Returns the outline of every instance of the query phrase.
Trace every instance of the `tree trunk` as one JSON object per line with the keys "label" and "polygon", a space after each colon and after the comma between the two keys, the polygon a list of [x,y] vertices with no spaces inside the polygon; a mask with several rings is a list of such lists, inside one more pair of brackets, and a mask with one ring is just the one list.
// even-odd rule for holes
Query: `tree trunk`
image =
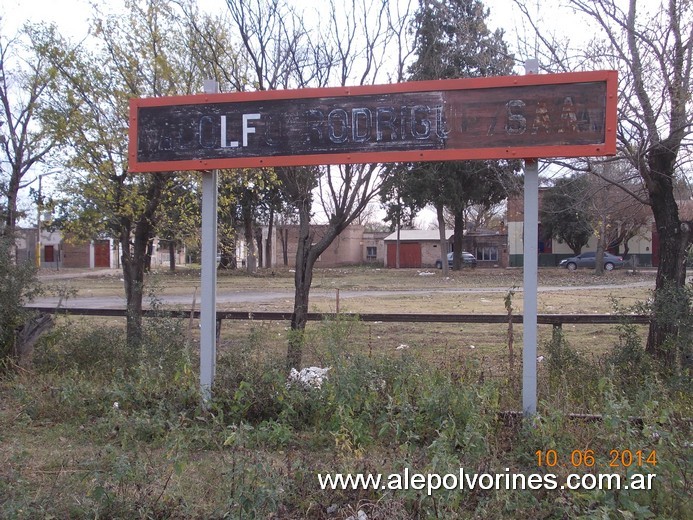
{"label": "tree trunk", "polygon": [[603,275],[604,271],[604,258],[606,235],[606,223],[605,219],[600,219],[599,226],[597,246],[595,254],[595,274],[599,276]]}
{"label": "tree trunk", "polygon": [[20,176],[19,172],[15,172],[13,167],[7,191],[7,200],[6,229],[5,231],[8,236],[13,236],[17,219],[17,203],[20,180],[19,182]]}
{"label": "tree trunk", "polygon": [[249,274],[256,273],[256,261],[255,244],[253,228],[252,205],[248,203],[243,205],[243,215],[244,235],[247,249],[246,264],[246,269]]}
{"label": "tree trunk", "polygon": [[29,368],[32,362],[34,347],[40,336],[54,326],[54,320],[51,314],[40,313],[40,314],[31,316],[25,323],[18,332],[15,346],[18,365],[23,368]]}
{"label": "tree trunk", "polygon": [[265,267],[272,268],[274,267],[273,257],[274,243],[273,239],[274,225],[274,208],[270,207],[269,211],[268,222],[268,230],[267,241],[265,245],[264,264]]}
{"label": "tree trunk", "polygon": [[[691,238],[690,226],[681,223],[674,194],[672,176],[665,173],[674,171],[673,165],[677,155],[663,143],[648,154],[649,174],[643,175],[647,182],[648,191],[656,227],[660,238],[660,260],[656,277],[655,308],[659,297],[665,297],[665,289],[673,287],[681,288],[685,285],[687,253]],[[662,320],[655,316],[650,324],[646,351],[665,362],[673,362],[676,354],[673,349],[664,348],[665,341],[678,333],[674,320]]]}
{"label": "tree trunk", "polygon": [[146,192],[147,205],[139,216],[133,231],[131,221],[126,217],[122,217],[120,223],[120,242],[122,250],[122,255],[121,259],[126,297],[126,303],[127,313],[126,324],[127,344],[132,347],[139,347],[142,339],[142,317],[144,282],[144,277],[149,248],[152,242],[155,222],[154,216],[160,203],[163,189],[168,178],[167,174],[153,173],[151,183]]}
{"label": "tree trunk", "polygon": [[144,272],[151,272],[152,262],[153,253],[154,247],[153,239],[148,239],[145,251],[145,259]]}
{"label": "tree trunk", "polygon": [[5,227],[3,231],[4,236],[10,237],[11,241],[10,254],[10,261],[13,265],[17,265],[17,250],[15,237],[17,214],[17,202],[19,187],[19,177],[13,172],[10,179],[7,194],[7,212],[5,222]]}
{"label": "tree trunk", "polygon": [[396,247],[395,256],[396,254],[395,268],[398,269],[400,268],[400,260],[401,228],[401,223],[399,217],[398,219],[397,226]]}
{"label": "tree trunk", "polygon": [[170,242],[169,240],[169,255],[170,271],[175,272],[176,266],[176,245],[175,241],[171,240]]}
{"label": "tree trunk", "polygon": [[447,258],[447,249],[448,249],[445,230],[444,209],[442,205],[438,205],[436,208],[439,231],[439,245],[441,257],[442,269],[442,273],[443,277],[447,277],[449,273],[449,270]]}
{"label": "tree trunk", "polygon": [[148,234],[135,233],[134,242],[130,245],[129,233],[123,232],[121,236],[121,246],[123,251],[122,260],[127,311],[126,326],[127,341],[129,346],[139,346],[142,338],[142,319],[144,276],[149,239]]}
{"label": "tree trunk", "polygon": [[397,207],[397,221],[396,252],[396,262],[395,268],[398,269],[400,268],[400,259],[401,229],[402,225],[401,224],[402,216],[401,199],[398,192]]}
{"label": "tree trunk", "polygon": [[295,282],[296,283],[294,309],[291,321],[291,335],[289,339],[287,357],[287,370],[294,368],[300,370],[301,366],[306,323],[307,319],[310,287],[312,280],[313,262],[309,261],[310,253],[304,257],[304,268],[300,269],[296,269]]}
{"label": "tree trunk", "polygon": [[461,269],[463,264],[462,263],[463,237],[465,225],[464,213],[464,209],[458,209],[454,214],[454,227],[453,260],[453,270],[457,271]]}
{"label": "tree trunk", "polygon": [[264,250],[262,244],[262,235],[263,235],[261,226],[254,229],[254,238],[256,242],[257,260],[257,268],[262,268],[264,265]]}
{"label": "tree trunk", "polygon": [[310,231],[310,203],[303,200],[299,207],[299,233],[297,247],[295,274],[295,289],[294,308],[291,321],[291,327],[292,333],[289,339],[287,357],[287,370],[294,368],[300,370],[301,366],[304,340],[304,335],[308,311],[310,286],[312,282],[313,269],[317,256],[312,247],[312,235]]}
{"label": "tree trunk", "polygon": [[288,266],[288,238],[289,232],[288,228],[284,228],[279,231],[282,247],[283,264],[285,267]]}

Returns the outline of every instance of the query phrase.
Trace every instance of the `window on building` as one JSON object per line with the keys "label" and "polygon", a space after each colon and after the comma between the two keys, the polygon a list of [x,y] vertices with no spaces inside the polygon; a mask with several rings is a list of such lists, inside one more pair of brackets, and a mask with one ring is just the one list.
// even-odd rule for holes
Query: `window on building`
{"label": "window on building", "polygon": [[477,260],[482,261],[498,261],[499,256],[498,255],[498,248],[495,246],[489,246],[485,247],[477,247],[476,254]]}
{"label": "window on building", "polygon": [[373,261],[377,260],[377,247],[375,246],[367,246],[366,249],[366,260],[369,261]]}

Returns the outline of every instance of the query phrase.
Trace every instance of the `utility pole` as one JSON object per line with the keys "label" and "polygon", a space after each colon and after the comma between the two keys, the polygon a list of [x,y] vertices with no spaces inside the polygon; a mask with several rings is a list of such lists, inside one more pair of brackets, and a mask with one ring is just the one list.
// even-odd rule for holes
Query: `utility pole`
{"label": "utility pole", "polygon": [[40,270],[41,267],[41,214],[43,209],[42,192],[42,178],[45,176],[52,175],[60,171],[52,171],[38,175],[38,180],[39,182],[38,187],[37,210],[37,237],[35,249],[35,267]]}

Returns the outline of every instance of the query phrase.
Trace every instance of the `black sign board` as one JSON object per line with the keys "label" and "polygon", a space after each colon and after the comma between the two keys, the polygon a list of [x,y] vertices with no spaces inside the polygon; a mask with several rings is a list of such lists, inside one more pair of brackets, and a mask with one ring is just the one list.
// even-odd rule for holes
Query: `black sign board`
{"label": "black sign board", "polygon": [[384,86],[204,95],[133,100],[131,104],[130,169],[136,172],[193,169],[348,163],[598,155],[615,153],[615,71],[409,83]]}

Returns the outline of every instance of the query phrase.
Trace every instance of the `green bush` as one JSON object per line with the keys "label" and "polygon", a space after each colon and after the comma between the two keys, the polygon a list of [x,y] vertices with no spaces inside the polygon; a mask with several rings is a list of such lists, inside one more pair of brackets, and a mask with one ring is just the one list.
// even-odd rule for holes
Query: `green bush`
{"label": "green bush", "polygon": [[14,240],[3,235],[0,238],[0,303],[0,355],[0,363],[6,366],[7,361],[14,355],[16,330],[30,317],[30,312],[22,307],[28,303],[42,292],[36,276],[36,268],[28,262],[17,264],[11,252],[14,247]]}
{"label": "green bush", "polygon": [[542,365],[538,385],[540,396],[549,403],[567,412],[589,412],[597,403],[593,390],[597,383],[601,372],[594,362],[572,348],[562,333],[555,330],[550,341],[545,343],[546,358]]}
{"label": "green bush", "polygon": [[[643,371],[647,361],[630,328],[624,326],[621,342],[602,362],[587,360],[556,335],[541,366],[539,414],[530,421],[511,421],[499,414],[501,397],[511,391],[502,380],[479,381],[483,366],[460,366],[417,355],[415,349],[374,357],[350,335],[358,323],[322,322],[310,341],[326,341],[322,360],[331,364],[327,380],[319,390],[288,385],[283,359],[266,356],[266,345],[272,340],[268,326],[255,325],[246,337],[220,349],[213,400],[207,408],[200,405],[197,368],[177,322],[147,320],[152,342],[143,341],[143,351],[129,351],[122,329],[101,327],[97,332],[79,321],[60,326],[37,347],[37,371],[1,379],[0,438],[7,450],[0,468],[0,517],[21,518],[329,518],[327,507],[338,510],[332,517],[344,518],[362,509],[372,518],[690,518],[690,393],[670,384],[654,370],[638,376],[636,385],[628,383],[628,371]],[[657,466],[637,469],[658,474],[654,490],[440,490],[430,497],[416,489],[393,492],[378,489],[329,491],[319,489],[316,473],[449,473],[539,473],[551,471],[561,478],[574,471],[566,463],[574,450],[594,450],[598,465],[575,472],[609,472],[609,450],[657,450]],[[536,453],[555,449],[564,464],[553,468],[539,466]],[[602,419],[574,419],[567,414],[581,407]],[[33,460],[43,443],[49,445],[40,464]]]}
{"label": "green bush", "polygon": [[678,287],[671,284],[657,290],[656,296],[645,307],[652,315],[659,325],[670,332],[665,342],[664,349],[668,352],[666,366],[660,367],[668,372],[671,377],[685,384],[689,384],[693,365],[693,285]]}

